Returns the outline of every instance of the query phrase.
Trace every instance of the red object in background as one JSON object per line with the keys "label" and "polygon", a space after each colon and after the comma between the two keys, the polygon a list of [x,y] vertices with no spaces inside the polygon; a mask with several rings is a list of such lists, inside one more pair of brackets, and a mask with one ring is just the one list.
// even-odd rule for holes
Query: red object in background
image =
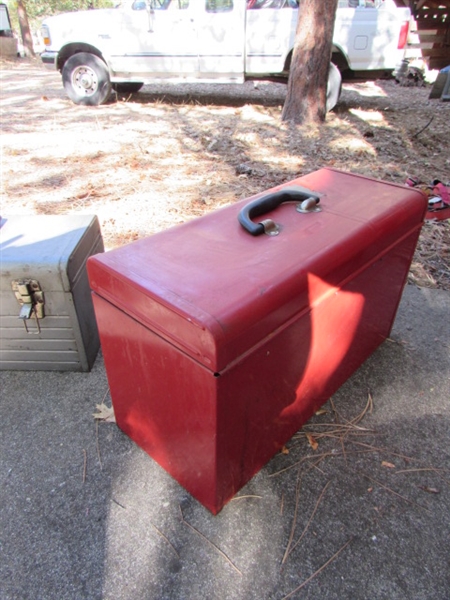
{"label": "red object in background", "polygon": [[321,212],[297,213],[294,204],[283,204],[265,216],[280,225],[280,235],[252,237],[238,222],[238,213],[249,201],[240,202],[187,223],[90,259],[88,269],[110,389],[118,425],[214,515],[287,441],[389,335],[427,207],[427,197],[420,191],[330,169],[323,169],[269,191],[276,192],[298,184],[320,195]]}
{"label": "red object in background", "polygon": [[442,220],[450,219],[450,206],[446,207],[444,207],[437,210],[429,210],[426,215],[426,219],[429,220],[441,221]]}
{"label": "red object in background", "polygon": [[428,211],[426,215],[426,220],[438,220],[436,221],[450,219],[450,188],[446,187],[441,181],[436,180],[432,191],[436,198],[436,199],[441,201],[434,203],[431,207],[429,203]]}

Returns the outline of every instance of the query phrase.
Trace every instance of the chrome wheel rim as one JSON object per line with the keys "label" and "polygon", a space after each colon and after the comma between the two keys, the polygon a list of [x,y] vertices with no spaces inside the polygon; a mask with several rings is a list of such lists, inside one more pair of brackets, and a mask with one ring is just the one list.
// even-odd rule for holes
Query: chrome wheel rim
{"label": "chrome wheel rim", "polygon": [[73,71],[72,76],[72,83],[73,87],[79,95],[84,96],[91,96],[97,91],[98,87],[98,78],[95,72],[90,68],[84,65],[78,67]]}

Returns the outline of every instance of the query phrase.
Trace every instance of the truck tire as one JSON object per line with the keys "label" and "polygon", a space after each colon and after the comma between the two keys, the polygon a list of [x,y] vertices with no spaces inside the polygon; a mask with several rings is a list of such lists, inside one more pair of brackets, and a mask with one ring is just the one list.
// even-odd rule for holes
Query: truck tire
{"label": "truck tire", "polygon": [[130,94],[136,93],[145,85],[141,82],[119,82],[112,84],[112,89],[118,93],[132,93]]}
{"label": "truck tire", "polygon": [[342,77],[340,72],[338,68],[331,62],[329,71],[327,89],[326,110],[328,112],[334,108],[338,101],[341,93],[342,87]]}
{"label": "truck tire", "polygon": [[80,52],[72,56],[66,61],[62,70],[62,78],[64,87],[69,98],[76,104],[83,105],[96,106],[104,103],[108,100],[112,88],[107,67],[105,63],[97,56],[86,52]]}

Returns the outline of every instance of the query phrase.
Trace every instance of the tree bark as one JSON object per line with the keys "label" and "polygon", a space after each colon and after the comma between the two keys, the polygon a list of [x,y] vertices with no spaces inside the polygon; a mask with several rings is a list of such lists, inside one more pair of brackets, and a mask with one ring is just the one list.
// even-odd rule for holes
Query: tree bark
{"label": "tree bark", "polygon": [[302,0],[300,4],[299,15],[288,83],[287,94],[282,113],[282,120],[294,122],[298,124],[324,122],[326,113],[326,100],[328,75],[332,49],[332,41],[334,25],[338,0]]}
{"label": "tree bark", "polygon": [[26,56],[35,56],[32,38],[30,30],[26,8],[25,4],[23,0],[17,0],[17,4],[18,16],[22,39],[24,49]]}

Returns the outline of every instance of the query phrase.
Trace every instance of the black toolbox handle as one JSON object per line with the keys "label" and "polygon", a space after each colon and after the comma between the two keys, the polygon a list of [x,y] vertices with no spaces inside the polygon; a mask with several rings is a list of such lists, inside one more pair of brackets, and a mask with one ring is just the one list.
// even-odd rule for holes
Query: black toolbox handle
{"label": "black toolbox handle", "polygon": [[321,201],[319,196],[310,190],[297,186],[293,186],[265,195],[250,202],[241,209],[238,215],[239,222],[243,228],[253,236],[257,236],[265,232],[266,227],[264,223],[253,223],[252,218],[260,216],[275,209],[284,202],[301,202],[311,200],[315,206]]}

